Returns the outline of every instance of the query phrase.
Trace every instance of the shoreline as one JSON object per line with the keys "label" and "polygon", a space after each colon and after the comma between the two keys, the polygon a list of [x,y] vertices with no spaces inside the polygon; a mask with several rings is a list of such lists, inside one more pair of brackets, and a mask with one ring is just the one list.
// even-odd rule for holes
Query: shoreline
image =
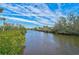
{"label": "shoreline", "polygon": [[62,35],[66,35],[69,36],[67,35],[72,36],[79,36],[79,33],[72,33],[60,32],[50,31],[38,30],[34,30],[36,31],[48,33],[58,34]]}

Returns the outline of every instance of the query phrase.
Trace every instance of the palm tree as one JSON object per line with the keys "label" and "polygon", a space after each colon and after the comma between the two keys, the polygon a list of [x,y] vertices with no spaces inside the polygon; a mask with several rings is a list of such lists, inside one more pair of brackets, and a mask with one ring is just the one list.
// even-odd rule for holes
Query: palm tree
{"label": "palm tree", "polygon": [[[0,18],[0,20],[3,20],[3,25],[5,24],[5,20],[7,19],[3,18]],[[2,7],[1,9],[0,7],[0,13],[4,12],[3,11]],[[3,26],[3,31],[4,31],[4,27]]]}
{"label": "palm tree", "polygon": [[7,19],[3,18],[0,18],[0,20],[3,20],[3,29],[2,30],[4,31],[5,26],[4,23],[5,25],[5,20]]}

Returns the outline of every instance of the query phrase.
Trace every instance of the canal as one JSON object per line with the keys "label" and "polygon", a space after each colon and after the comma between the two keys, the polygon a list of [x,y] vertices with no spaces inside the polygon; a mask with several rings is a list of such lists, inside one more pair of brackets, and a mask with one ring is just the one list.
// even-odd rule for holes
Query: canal
{"label": "canal", "polygon": [[40,32],[38,31],[28,30],[25,36],[26,38],[25,48],[23,54],[26,55],[72,55],[77,54],[75,55],[79,54],[79,36],[71,36],[61,35],[57,35],[49,33]]}

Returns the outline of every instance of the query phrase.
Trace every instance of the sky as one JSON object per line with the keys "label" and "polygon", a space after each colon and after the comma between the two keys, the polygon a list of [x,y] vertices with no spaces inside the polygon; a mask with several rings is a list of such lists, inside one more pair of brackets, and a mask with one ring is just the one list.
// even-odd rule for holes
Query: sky
{"label": "sky", "polygon": [[[37,27],[46,26],[50,26],[50,27],[54,25],[58,20],[58,16],[59,18],[61,16],[66,17],[67,14],[71,12],[76,12],[74,13],[79,14],[79,4],[77,3],[2,3],[1,5],[0,3],[0,8],[3,8],[3,12],[1,14],[0,12],[0,17],[4,18],[2,17],[6,18],[6,22],[8,23],[15,24],[21,24],[26,27],[30,28]],[[2,25],[3,21],[0,21],[0,25]]]}

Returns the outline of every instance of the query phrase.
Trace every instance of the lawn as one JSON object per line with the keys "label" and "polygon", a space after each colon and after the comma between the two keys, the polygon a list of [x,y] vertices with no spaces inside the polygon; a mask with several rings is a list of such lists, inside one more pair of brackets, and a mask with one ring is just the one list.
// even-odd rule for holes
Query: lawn
{"label": "lawn", "polygon": [[0,54],[3,55],[11,55],[22,54],[23,49],[25,41],[25,31],[21,30],[11,30],[7,31],[0,31]]}

